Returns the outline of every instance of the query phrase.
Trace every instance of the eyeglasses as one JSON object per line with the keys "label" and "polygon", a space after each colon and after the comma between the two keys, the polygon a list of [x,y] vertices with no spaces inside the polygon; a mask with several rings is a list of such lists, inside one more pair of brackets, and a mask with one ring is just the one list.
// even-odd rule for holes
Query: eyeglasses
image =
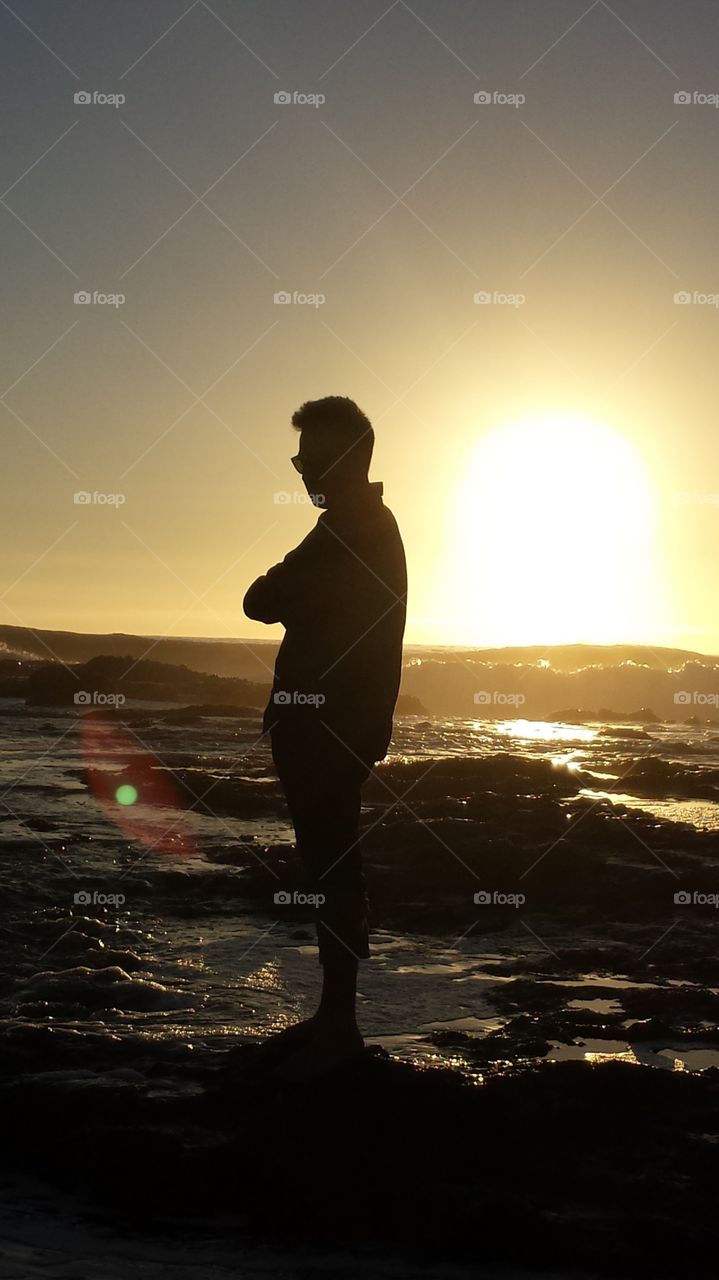
{"label": "eyeglasses", "polygon": [[299,474],[302,475],[304,468],[302,459],[297,455],[292,457],[291,461],[294,467]]}

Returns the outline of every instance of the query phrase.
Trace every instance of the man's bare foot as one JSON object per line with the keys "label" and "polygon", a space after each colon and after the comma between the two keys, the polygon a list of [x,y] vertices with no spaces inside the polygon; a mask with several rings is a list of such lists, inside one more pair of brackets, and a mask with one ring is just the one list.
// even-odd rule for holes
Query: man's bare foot
{"label": "man's bare foot", "polygon": [[274,1074],[286,1082],[299,1083],[315,1079],[328,1073],[359,1054],[364,1047],[364,1041],[356,1026],[341,1030],[322,1020],[317,1026],[315,1034],[287,1058]]}
{"label": "man's bare foot", "polygon": [[289,1026],[263,1040],[256,1050],[256,1059],[263,1063],[282,1059],[305,1045],[315,1033],[319,1024],[319,1015],[316,1013],[311,1017]]}

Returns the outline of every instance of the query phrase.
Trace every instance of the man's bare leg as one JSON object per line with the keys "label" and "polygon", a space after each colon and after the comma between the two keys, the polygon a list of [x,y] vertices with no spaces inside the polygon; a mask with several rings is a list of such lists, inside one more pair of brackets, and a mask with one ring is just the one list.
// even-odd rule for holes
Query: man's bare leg
{"label": "man's bare leg", "polygon": [[337,946],[325,960],[323,967],[323,979],[320,1003],[314,1014],[271,1035],[264,1040],[260,1050],[261,1058],[284,1060],[289,1054],[307,1045],[320,1031],[324,1038],[357,1044],[357,1037],[361,1041],[355,1014],[358,965],[356,957],[338,941]]}
{"label": "man's bare leg", "polygon": [[357,1025],[355,1008],[358,967],[358,960],[342,943],[325,955],[323,966],[323,986],[319,1009],[312,1019],[300,1026],[306,1027],[310,1024],[308,1037],[286,1061],[277,1073],[284,1079],[295,1081],[308,1080],[326,1073],[361,1051],[365,1044]]}

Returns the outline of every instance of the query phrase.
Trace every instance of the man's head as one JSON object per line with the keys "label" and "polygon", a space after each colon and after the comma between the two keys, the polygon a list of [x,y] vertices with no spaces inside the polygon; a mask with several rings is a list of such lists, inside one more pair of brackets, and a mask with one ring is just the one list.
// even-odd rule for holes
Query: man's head
{"label": "man's head", "polygon": [[322,399],[306,402],[293,414],[292,425],[301,433],[298,455],[293,461],[302,476],[307,491],[318,506],[327,506],[351,496],[353,492],[366,486],[374,442],[373,428],[368,418],[350,398],[339,396],[329,396]]}

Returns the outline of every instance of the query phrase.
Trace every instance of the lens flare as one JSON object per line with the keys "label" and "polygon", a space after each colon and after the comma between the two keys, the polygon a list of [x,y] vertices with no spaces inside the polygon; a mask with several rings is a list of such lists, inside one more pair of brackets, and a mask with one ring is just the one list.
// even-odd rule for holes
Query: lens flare
{"label": "lens flare", "polygon": [[80,728],[88,787],[108,818],[129,839],[159,853],[186,855],[195,853],[195,845],[182,812],[192,806],[195,798],[175,780],[161,759],[143,746],[131,729],[113,713],[98,710],[81,717]]}
{"label": "lens flare", "polygon": [[134,805],[138,799],[138,793],[135,787],[130,784],[124,784],[116,789],[115,797],[118,803],[124,806]]}

